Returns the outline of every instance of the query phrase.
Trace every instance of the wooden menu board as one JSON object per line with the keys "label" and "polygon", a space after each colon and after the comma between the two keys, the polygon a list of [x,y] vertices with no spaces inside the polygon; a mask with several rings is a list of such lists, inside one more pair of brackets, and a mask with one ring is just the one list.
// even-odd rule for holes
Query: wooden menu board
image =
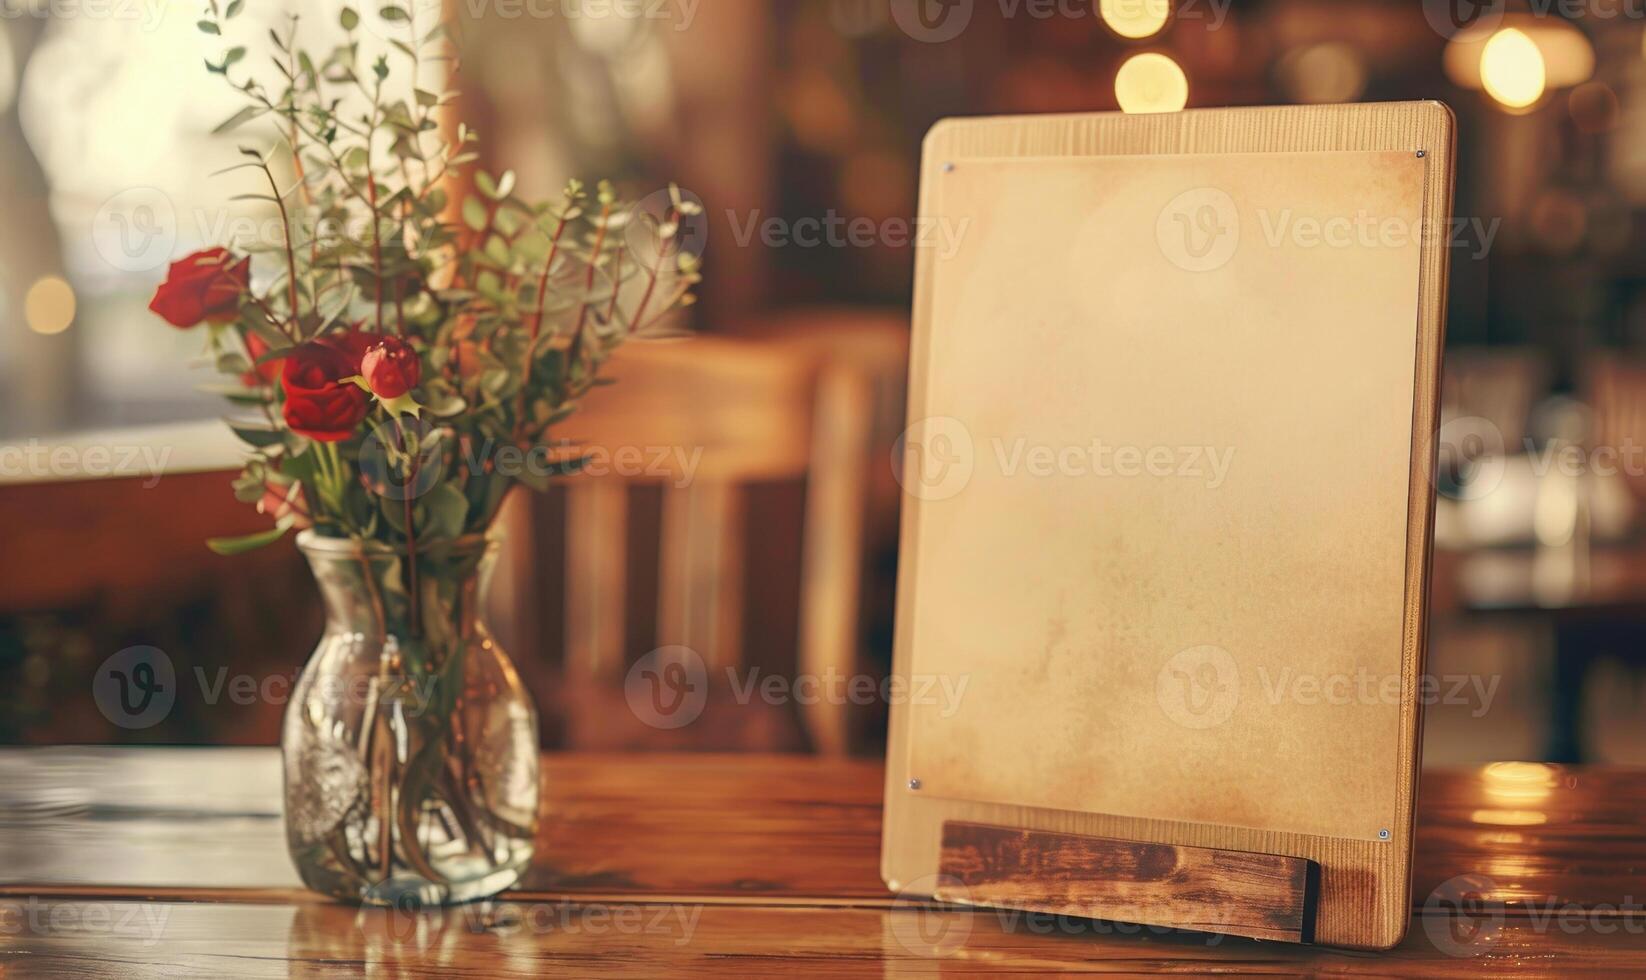
{"label": "wooden menu board", "polygon": [[1453,156],[1452,115],[1436,102],[952,121],[934,128],[925,147],[921,221],[930,234],[918,260],[895,671],[882,873],[893,889],[981,905],[1003,905],[1273,938],[1380,949],[1397,943],[1406,929],[1437,403]]}

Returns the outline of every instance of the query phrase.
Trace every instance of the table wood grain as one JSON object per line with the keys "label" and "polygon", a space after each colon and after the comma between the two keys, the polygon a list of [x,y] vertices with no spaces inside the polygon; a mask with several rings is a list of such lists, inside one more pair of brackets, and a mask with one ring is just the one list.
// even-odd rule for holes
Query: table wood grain
{"label": "table wood grain", "polygon": [[429,912],[365,910],[335,904],[300,889],[286,859],[279,809],[279,757],[271,750],[0,750],[0,976],[636,976],[1005,974],[1174,970],[1255,973],[1317,971],[1385,975],[1567,975],[1579,971],[1633,972],[1646,962],[1646,771],[1504,763],[1473,770],[1426,773],[1420,788],[1412,929],[1391,954],[1363,954],[1011,912],[957,908],[888,894],[877,876],[882,768],[870,762],[770,756],[545,756],[542,826],[534,869],[504,901]]}

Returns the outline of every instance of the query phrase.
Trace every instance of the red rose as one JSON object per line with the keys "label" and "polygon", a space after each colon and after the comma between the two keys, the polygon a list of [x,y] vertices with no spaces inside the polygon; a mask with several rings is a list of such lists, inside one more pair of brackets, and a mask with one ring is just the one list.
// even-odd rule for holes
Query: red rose
{"label": "red rose", "polygon": [[366,379],[374,394],[380,398],[390,400],[401,397],[417,385],[420,379],[421,367],[420,359],[415,350],[397,337],[384,337],[368,350],[362,360],[361,373]]}
{"label": "red rose", "polygon": [[281,371],[281,360],[274,360],[258,363],[273,348],[256,333],[247,333],[244,338],[246,349],[254,369],[242,376],[242,382],[249,387],[255,387],[261,384],[273,384],[279,379]]}
{"label": "red rose", "polygon": [[324,342],[312,341],[296,348],[284,359],[281,379],[287,395],[282,415],[291,431],[322,442],[339,442],[347,439],[367,414],[370,402],[368,393],[348,379],[359,375],[359,363],[346,352]]}
{"label": "red rose", "polygon": [[177,328],[192,328],[203,322],[224,323],[233,321],[238,315],[241,296],[249,289],[249,257],[235,261],[228,249],[217,247],[193,254],[171,264],[166,281],[158,288],[149,308]]}
{"label": "red rose", "polygon": [[357,375],[361,373],[358,369],[367,351],[384,338],[382,334],[364,332],[356,327],[346,331],[327,334],[315,339],[314,343],[336,351],[346,356],[357,369],[352,374]]}

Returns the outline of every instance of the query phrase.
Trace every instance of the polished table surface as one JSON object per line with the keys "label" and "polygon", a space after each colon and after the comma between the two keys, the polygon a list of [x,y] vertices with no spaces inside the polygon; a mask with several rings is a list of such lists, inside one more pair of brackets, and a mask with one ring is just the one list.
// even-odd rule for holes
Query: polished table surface
{"label": "polished table surface", "polygon": [[274,750],[0,750],[0,977],[523,976],[876,976],[1153,971],[1402,975],[1622,975],[1646,971],[1646,771],[1502,763],[1476,770],[1425,773],[1419,795],[1412,928],[1396,951],[1374,954],[1175,933],[1118,924],[939,906],[887,893],[877,876],[882,768],[871,762],[764,756],[545,756],[543,818],[534,868],[503,901],[429,912],[357,909],[301,891],[287,861],[279,809],[279,763]]}

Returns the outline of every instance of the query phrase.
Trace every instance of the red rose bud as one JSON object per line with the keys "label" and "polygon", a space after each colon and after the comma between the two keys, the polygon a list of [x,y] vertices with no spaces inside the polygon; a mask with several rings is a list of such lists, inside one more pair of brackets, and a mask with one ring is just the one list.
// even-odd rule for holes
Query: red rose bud
{"label": "red rose bud", "polygon": [[359,365],[348,353],[334,346],[316,341],[297,346],[284,360],[281,377],[286,394],[283,413],[287,426],[293,431],[320,442],[338,442],[346,440],[368,413],[370,402],[368,394],[350,379],[359,375]]}
{"label": "red rose bud", "polygon": [[235,261],[228,249],[217,247],[192,254],[170,265],[166,281],[158,288],[149,308],[174,326],[185,329],[194,327],[203,322],[224,323],[233,321],[238,315],[241,297],[249,290],[249,257]]}
{"label": "red rose bud", "polygon": [[366,352],[362,361],[361,372],[375,395],[382,399],[390,400],[402,397],[417,385],[420,379],[421,367],[420,359],[415,350],[397,338],[385,337]]}

